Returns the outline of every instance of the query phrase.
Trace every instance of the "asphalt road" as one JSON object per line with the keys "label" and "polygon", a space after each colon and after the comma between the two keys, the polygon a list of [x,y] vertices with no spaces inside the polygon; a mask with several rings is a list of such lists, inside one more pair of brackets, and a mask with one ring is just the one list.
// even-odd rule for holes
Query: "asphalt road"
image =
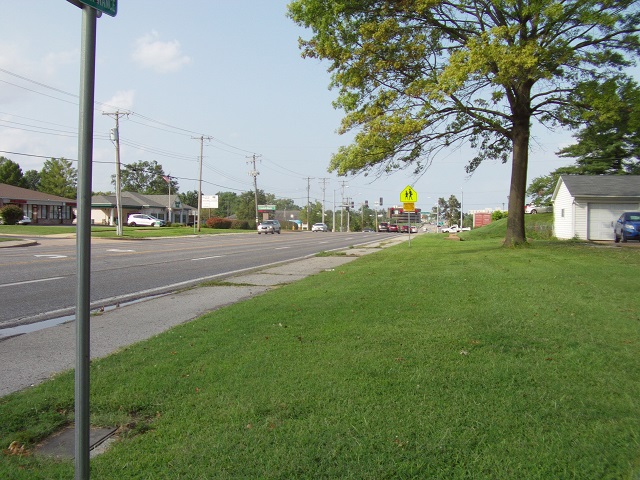
{"label": "asphalt road", "polygon": [[[205,280],[221,279],[242,272],[308,256],[321,252],[374,242],[394,234],[378,233],[338,233],[284,232],[280,235],[235,234],[194,236],[137,240],[107,239],[92,239],[91,254],[91,307],[95,309],[167,292],[199,283]],[[21,248],[0,249],[0,294],[4,300],[0,309],[0,328],[4,328],[74,314],[77,288],[75,239],[58,239],[42,237],[37,239],[38,245]]]}

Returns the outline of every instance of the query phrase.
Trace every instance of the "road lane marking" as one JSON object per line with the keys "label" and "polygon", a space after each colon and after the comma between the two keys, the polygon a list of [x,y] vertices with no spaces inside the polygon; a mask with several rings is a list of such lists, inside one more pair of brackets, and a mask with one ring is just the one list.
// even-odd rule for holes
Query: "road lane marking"
{"label": "road lane marking", "polygon": [[135,252],[135,250],[127,249],[108,249],[105,251],[109,252],[124,253],[128,253]]}
{"label": "road lane marking", "polygon": [[284,246],[286,247],[278,247],[273,250],[280,250],[292,248],[288,246]]}
{"label": "road lane marking", "polygon": [[191,259],[192,261],[196,261],[212,259],[224,257],[221,255],[216,255],[218,256],[213,256],[203,257]]}
{"label": "road lane marking", "polygon": [[62,258],[67,258],[67,256],[65,255],[60,255],[46,254],[42,254],[40,255],[33,255],[36,257],[53,258],[51,259]]}
{"label": "road lane marking", "polygon": [[66,277],[53,277],[51,278],[41,279],[25,281],[12,283],[2,284],[0,284],[0,288],[5,287],[20,285],[50,281],[59,280],[64,278]]}

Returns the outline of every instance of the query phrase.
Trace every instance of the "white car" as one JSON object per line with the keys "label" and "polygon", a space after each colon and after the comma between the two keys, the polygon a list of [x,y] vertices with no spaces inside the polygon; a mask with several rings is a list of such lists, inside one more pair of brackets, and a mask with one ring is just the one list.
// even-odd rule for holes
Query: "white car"
{"label": "white car", "polygon": [[19,225],[28,225],[32,223],[32,222],[31,218],[27,216],[23,216],[23,218],[16,223]]}
{"label": "white car", "polygon": [[312,225],[312,227],[311,231],[314,232],[326,232],[328,231],[328,227],[326,224],[322,223],[316,223]]}
{"label": "white car", "polygon": [[551,206],[543,206],[531,204],[526,204],[525,207],[525,214],[529,214],[546,213],[553,212],[553,207]]}
{"label": "white car", "polygon": [[150,215],[142,214],[129,214],[127,221],[127,225],[132,227],[139,226],[151,226],[160,227],[166,225],[165,221],[157,218]]}

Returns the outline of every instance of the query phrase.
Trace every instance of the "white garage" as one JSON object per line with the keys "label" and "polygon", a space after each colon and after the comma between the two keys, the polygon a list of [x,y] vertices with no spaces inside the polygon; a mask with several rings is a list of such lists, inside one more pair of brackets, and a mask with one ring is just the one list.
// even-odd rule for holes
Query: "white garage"
{"label": "white garage", "polygon": [[640,211],[640,175],[615,175],[599,176],[577,175],[566,175],[560,177],[552,198],[554,206],[554,233],[557,238],[562,239],[578,238],[585,240],[613,240],[613,225],[623,211]]}

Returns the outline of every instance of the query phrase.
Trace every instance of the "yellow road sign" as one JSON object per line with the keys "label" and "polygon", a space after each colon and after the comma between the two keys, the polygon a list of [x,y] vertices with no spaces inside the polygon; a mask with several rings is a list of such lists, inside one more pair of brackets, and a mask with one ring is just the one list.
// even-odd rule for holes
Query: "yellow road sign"
{"label": "yellow road sign", "polygon": [[403,203],[403,212],[415,212],[415,203]]}
{"label": "yellow road sign", "polygon": [[400,201],[404,203],[413,203],[417,202],[418,198],[418,194],[417,193],[411,186],[407,186],[400,194]]}

